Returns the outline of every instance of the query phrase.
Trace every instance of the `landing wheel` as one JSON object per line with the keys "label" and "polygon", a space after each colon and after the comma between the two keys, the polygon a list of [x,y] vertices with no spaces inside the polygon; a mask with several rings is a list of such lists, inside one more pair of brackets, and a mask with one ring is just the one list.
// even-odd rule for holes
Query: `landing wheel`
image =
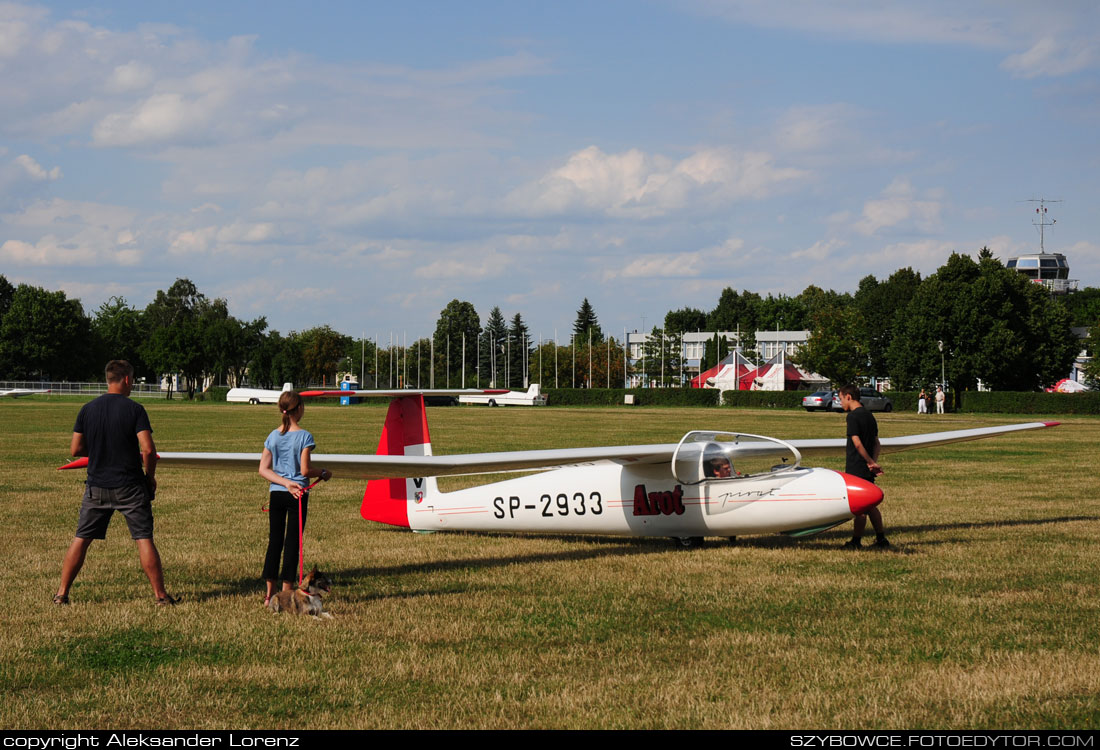
{"label": "landing wheel", "polygon": [[704,544],[704,537],[671,537],[678,548],[683,549],[694,549],[702,547]]}
{"label": "landing wheel", "polygon": [[248,403],[251,405],[257,405],[261,402],[256,398],[251,398]]}
{"label": "landing wheel", "polygon": [[497,405],[497,401],[496,403],[495,399],[490,399],[488,402],[488,406],[491,407],[496,407]]}

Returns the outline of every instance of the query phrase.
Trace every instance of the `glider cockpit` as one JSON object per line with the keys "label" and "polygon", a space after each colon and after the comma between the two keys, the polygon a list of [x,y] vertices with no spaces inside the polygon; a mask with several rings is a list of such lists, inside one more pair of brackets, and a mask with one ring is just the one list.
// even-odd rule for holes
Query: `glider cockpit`
{"label": "glider cockpit", "polygon": [[672,472],[676,481],[685,485],[696,485],[705,482],[740,480],[794,470],[800,467],[801,455],[793,445],[780,439],[752,434],[723,431],[693,431],[686,434],[678,444],[672,458]]}

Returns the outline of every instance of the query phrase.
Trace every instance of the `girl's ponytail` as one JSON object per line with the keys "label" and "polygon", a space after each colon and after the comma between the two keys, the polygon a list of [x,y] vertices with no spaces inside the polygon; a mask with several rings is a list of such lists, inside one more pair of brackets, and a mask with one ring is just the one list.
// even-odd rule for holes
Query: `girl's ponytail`
{"label": "girl's ponytail", "polygon": [[280,435],[285,435],[291,426],[291,420],[290,415],[298,410],[302,403],[302,397],[296,391],[284,391],[280,396],[278,404],[282,415],[282,426],[280,430]]}

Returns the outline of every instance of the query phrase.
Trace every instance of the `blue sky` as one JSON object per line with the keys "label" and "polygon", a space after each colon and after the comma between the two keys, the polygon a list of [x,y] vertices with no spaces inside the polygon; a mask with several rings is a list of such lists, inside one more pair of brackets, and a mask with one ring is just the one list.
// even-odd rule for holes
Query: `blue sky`
{"label": "blue sky", "polygon": [[112,295],[140,307],[182,275],[244,319],[262,315],[280,332],[326,324],[353,335],[426,335],[450,299],[469,300],[484,318],[493,305],[524,316],[534,336],[565,335],[584,296],[610,333],[654,325],[670,308],[713,308],[723,287],[794,295],[810,284],[850,292],[866,273],[883,278],[903,265],[930,274],[955,250],[970,253],[987,244],[1002,258],[1038,248],[1029,198],[1055,198],[1046,249],[1066,253],[1082,286],[1100,286],[1100,148],[1100,11],[1095,3],[794,1],[363,3],[197,2],[0,3],[0,272],[11,281],[65,290],[92,311]]}

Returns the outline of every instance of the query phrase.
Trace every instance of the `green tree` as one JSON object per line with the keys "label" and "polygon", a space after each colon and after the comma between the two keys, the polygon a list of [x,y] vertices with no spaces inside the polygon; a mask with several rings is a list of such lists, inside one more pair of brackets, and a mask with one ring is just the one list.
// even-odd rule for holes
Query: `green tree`
{"label": "green tree", "polygon": [[305,341],[300,333],[291,331],[287,336],[281,339],[279,347],[274,356],[273,367],[273,382],[276,388],[289,381],[300,391],[309,385],[309,375],[305,364],[304,353]]}
{"label": "green tree", "polygon": [[700,310],[686,307],[679,310],[667,312],[664,322],[664,328],[670,335],[691,332],[697,332],[706,330],[707,322],[707,315]]}
{"label": "green tree", "polygon": [[305,383],[322,383],[334,387],[337,383],[337,371],[347,367],[346,351],[351,347],[352,338],[334,330],[326,325],[310,328],[298,335],[304,367]]}
{"label": "green tree", "polygon": [[590,338],[593,344],[597,344],[603,340],[603,334],[593,307],[585,297],[577,314],[573,328],[573,332],[579,344],[583,342],[586,346]]}
{"label": "green tree", "polygon": [[276,365],[276,360],[283,346],[283,339],[278,331],[273,330],[261,335],[256,347],[252,350],[247,369],[249,382],[252,386],[267,389],[273,389],[283,384],[282,375]]}
{"label": "green tree", "polygon": [[1085,366],[1084,372],[1086,385],[1095,390],[1100,388],[1100,343],[1100,316],[1098,316],[1096,324],[1089,329],[1089,334],[1085,346],[1087,353],[1091,358]]}
{"label": "green tree", "polygon": [[920,274],[907,267],[894,272],[886,281],[880,283],[870,275],[861,280],[852,302],[858,312],[851,334],[858,338],[861,348],[867,356],[868,364],[865,374],[876,377],[883,377],[889,372],[888,355],[898,324],[898,313],[904,310],[920,285]]}
{"label": "green tree", "polygon": [[115,359],[126,359],[134,368],[136,377],[154,378],[156,374],[149,369],[139,352],[145,340],[145,327],[140,310],[130,307],[123,297],[111,297],[98,308],[92,322],[97,358],[105,362]]}
{"label": "green tree", "polygon": [[1032,390],[1061,378],[1067,373],[1077,349],[1065,307],[1050,298],[1048,293],[1016,272],[1005,268],[989,252],[982,252],[979,262],[954,252],[945,265],[921,283],[899,319],[898,329],[889,349],[888,360],[895,387],[904,389],[940,381],[941,357],[937,342],[943,341],[942,366],[954,398],[963,391],[975,387],[979,379],[993,389]]}
{"label": "green tree", "polygon": [[[756,348],[755,332],[761,328],[762,299],[758,294],[747,291],[739,294],[728,286],[721,292],[717,306],[707,315],[706,330],[713,332],[731,331],[740,333],[740,344],[743,351],[750,351]],[[704,370],[711,367],[728,353],[728,342],[720,341],[713,345],[708,344],[703,360]]]}
{"label": "green tree", "polygon": [[526,388],[531,343],[528,330],[520,314],[516,313],[508,329],[506,353],[507,361],[506,367],[507,387],[512,388]]}
{"label": "green tree", "polygon": [[479,378],[481,387],[500,387],[504,381],[505,359],[504,361],[508,331],[506,322],[499,307],[493,307],[486,322],[481,336],[480,355],[480,367]]}
{"label": "green tree", "polygon": [[0,275],[0,321],[10,307],[15,290],[15,287],[2,275]]}
{"label": "green tree", "polygon": [[[433,337],[435,348],[436,384],[440,387],[464,387],[475,384],[477,379],[478,351],[478,338],[481,332],[480,319],[472,303],[454,299],[441,311]],[[465,372],[466,382],[462,383],[463,372]],[[462,357],[465,348],[465,361]]]}
{"label": "green tree", "polygon": [[1079,327],[1092,327],[1100,317],[1100,288],[1087,287],[1075,293],[1063,296],[1059,300],[1066,309],[1070,316],[1072,326]]}
{"label": "green tree", "polygon": [[189,398],[193,398],[196,387],[202,381],[207,362],[203,342],[202,327],[199,318],[208,302],[191,280],[180,278],[166,291],[159,289],[154,299],[146,308],[142,316],[147,331],[143,345],[138,350],[149,367],[159,375],[179,373],[184,377]]}
{"label": "green tree", "polygon": [[866,340],[860,336],[860,313],[852,305],[836,304],[835,306],[820,308],[812,319],[810,338],[793,359],[802,369],[821,374],[835,384],[842,385],[864,381],[869,372],[869,358]]}
{"label": "green tree", "polygon": [[94,376],[98,368],[93,361],[94,354],[91,321],[84,312],[79,300],[67,298],[63,291],[51,292],[43,288],[21,284],[13,291],[10,304],[0,323],[0,365],[8,377],[14,379],[82,379]]}
{"label": "green tree", "polygon": [[408,365],[408,385],[417,388],[426,388],[430,385],[432,340],[424,336],[410,344],[407,351]]}
{"label": "green tree", "polygon": [[231,386],[239,386],[242,382],[253,352],[260,344],[267,326],[266,319],[261,317],[246,324],[230,315],[225,299],[217,299],[202,308],[198,319],[204,348],[206,373],[220,380],[224,378]]}
{"label": "green tree", "polygon": [[644,356],[635,366],[635,370],[644,372],[646,385],[655,385],[666,387],[678,383],[681,369],[679,338],[679,333],[668,335],[654,326],[644,346]]}

